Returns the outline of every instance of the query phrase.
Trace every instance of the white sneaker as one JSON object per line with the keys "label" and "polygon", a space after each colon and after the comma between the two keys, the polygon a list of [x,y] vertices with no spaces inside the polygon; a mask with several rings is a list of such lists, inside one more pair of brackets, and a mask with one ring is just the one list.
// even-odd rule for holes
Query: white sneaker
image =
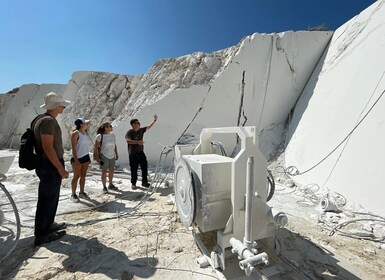
{"label": "white sneaker", "polygon": [[76,194],[72,194],[71,197],[71,201],[75,203],[78,203],[80,201],[77,195]]}

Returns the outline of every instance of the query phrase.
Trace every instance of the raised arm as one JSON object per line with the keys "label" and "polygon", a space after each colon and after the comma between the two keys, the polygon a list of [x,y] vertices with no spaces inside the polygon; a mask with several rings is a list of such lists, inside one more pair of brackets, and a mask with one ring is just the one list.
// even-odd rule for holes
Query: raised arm
{"label": "raised arm", "polygon": [[154,117],[153,121],[146,127],[146,130],[148,130],[154,125],[157,120],[158,116],[156,114],[152,117]]}

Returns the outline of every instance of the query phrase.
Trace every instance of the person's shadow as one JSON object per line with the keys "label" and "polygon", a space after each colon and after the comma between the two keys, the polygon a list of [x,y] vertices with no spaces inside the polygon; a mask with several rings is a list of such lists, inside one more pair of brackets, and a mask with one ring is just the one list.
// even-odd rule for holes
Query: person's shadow
{"label": "person's shadow", "polygon": [[151,276],[155,273],[158,260],[155,258],[138,258],[131,261],[125,253],[125,252],[111,248],[99,242],[97,238],[86,239],[82,237],[67,234],[63,239],[64,242],[56,243],[58,246],[47,246],[47,249],[57,253],[69,255],[62,263],[63,266],[67,271],[72,272],[80,271],[93,274],[101,273],[112,279],[133,279],[134,275],[135,275],[141,278],[147,278]]}
{"label": "person's shadow", "polygon": [[[148,278],[155,274],[158,258],[148,257],[139,258],[130,260],[125,252],[114,249],[107,246],[98,241],[96,237],[89,239],[73,235],[66,234],[61,240],[41,245],[50,251],[68,256],[63,258],[62,264],[65,270],[72,273],[81,272],[92,274],[103,274],[112,279],[131,280],[136,276],[140,278]],[[32,258],[38,249],[38,247],[34,248],[32,244],[34,238],[30,237],[22,241],[19,245],[26,246],[28,242],[28,248],[21,249],[23,251],[23,258],[18,265],[13,262],[12,266],[5,270],[3,276],[13,277],[18,270],[17,267],[23,263],[27,259]],[[51,273],[47,270],[47,274]],[[11,273],[9,269],[13,271]]]}

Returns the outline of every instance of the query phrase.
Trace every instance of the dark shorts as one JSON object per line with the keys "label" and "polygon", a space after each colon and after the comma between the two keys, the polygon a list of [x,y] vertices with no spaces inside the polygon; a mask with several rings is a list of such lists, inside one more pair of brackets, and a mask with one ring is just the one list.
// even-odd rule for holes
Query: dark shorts
{"label": "dark shorts", "polygon": [[[90,157],[88,154],[87,155],[78,159],[81,164],[89,162],[91,162]],[[73,157],[72,157],[70,161],[72,163],[76,162],[75,161]]]}

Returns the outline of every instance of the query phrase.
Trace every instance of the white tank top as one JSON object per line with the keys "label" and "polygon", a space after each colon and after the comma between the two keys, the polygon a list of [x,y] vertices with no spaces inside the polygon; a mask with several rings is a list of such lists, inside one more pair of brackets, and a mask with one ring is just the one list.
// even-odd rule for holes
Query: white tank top
{"label": "white tank top", "polygon": [[81,158],[89,154],[89,139],[87,135],[83,134],[79,131],[78,130],[79,139],[78,137],[77,148],[77,154],[78,158]]}

